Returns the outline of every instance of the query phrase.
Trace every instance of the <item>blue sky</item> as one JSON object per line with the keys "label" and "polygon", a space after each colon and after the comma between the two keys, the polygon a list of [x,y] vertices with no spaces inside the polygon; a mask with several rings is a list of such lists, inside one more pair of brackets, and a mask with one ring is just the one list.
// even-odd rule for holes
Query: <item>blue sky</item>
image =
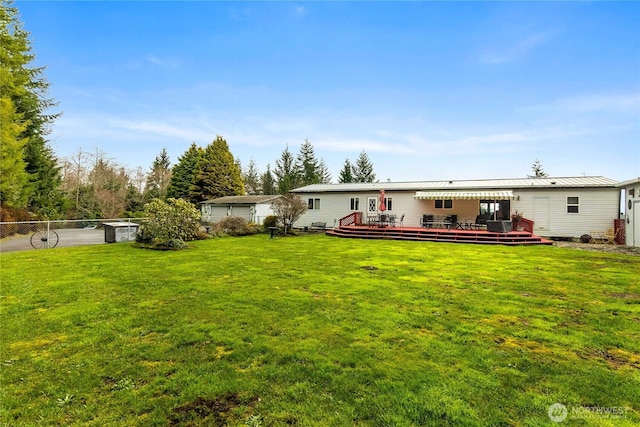
{"label": "blue sky", "polygon": [[395,181],[525,177],[537,158],[551,176],[603,175],[620,181],[640,176],[640,2],[205,2],[46,2],[16,1],[25,30],[30,31],[37,65],[45,65],[51,93],[63,113],[50,134],[53,149],[61,158],[77,152],[101,150],[125,167],[148,169],[156,155],[165,147],[174,164],[193,141],[204,147],[220,134],[245,166],[252,158],[262,172],[269,162],[272,168],[287,144],[294,154],[307,138],[332,171],[335,181],[346,157],[353,161],[364,148],[372,160],[378,179]]}

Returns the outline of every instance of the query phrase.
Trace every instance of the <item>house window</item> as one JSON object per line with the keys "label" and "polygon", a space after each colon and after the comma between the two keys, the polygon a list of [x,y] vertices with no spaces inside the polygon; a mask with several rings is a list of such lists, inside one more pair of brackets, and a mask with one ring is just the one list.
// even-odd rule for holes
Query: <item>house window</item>
{"label": "house window", "polygon": [[438,209],[452,209],[453,205],[453,203],[451,199],[447,199],[449,200],[435,200],[435,208]]}
{"label": "house window", "polygon": [[311,210],[319,210],[320,208],[320,199],[318,198],[312,199],[314,198],[309,198],[308,201],[308,209]]}
{"label": "house window", "polygon": [[386,210],[392,210],[393,203],[392,202],[392,198],[385,198],[385,202]]}
{"label": "house window", "polygon": [[351,198],[350,201],[350,210],[355,211],[359,210],[359,198]]}
{"label": "house window", "polygon": [[579,212],[579,197],[567,197],[567,213],[576,214],[580,213]]}

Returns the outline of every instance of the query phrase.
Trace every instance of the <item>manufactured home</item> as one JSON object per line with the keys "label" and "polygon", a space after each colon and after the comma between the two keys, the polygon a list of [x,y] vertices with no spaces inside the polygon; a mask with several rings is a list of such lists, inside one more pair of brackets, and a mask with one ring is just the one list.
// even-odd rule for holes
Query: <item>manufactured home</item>
{"label": "manufactured home", "polygon": [[215,223],[227,216],[232,216],[241,217],[249,222],[261,224],[267,216],[274,215],[271,206],[272,201],[282,196],[276,195],[256,195],[254,196],[226,196],[206,201],[200,202],[200,207],[202,216],[201,221],[205,223]]}
{"label": "manufactured home", "polygon": [[379,211],[381,190],[385,191],[385,211],[402,219],[402,225],[408,227],[420,227],[423,215],[456,215],[458,222],[476,222],[477,217],[484,215],[497,219],[509,220],[516,211],[533,223],[533,233],[539,236],[558,238],[576,238],[593,231],[613,228],[614,220],[618,218],[620,202],[620,189],[616,187],[617,181],[600,176],[556,177],[508,179],[357,183],[339,184],[314,184],[291,191],[308,203],[309,210],[296,222],[296,226],[303,226],[316,222],[326,222],[328,226],[337,227],[340,219],[354,212],[361,212],[364,218]]}
{"label": "manufactured home", "polygon": [[624,221],[625,237],[625,243],[630,246],[640,247],[640,177],[631,180],[619,183],[618,188],[622,189],[624,193],[624,197],[623,201],[625,209]]}

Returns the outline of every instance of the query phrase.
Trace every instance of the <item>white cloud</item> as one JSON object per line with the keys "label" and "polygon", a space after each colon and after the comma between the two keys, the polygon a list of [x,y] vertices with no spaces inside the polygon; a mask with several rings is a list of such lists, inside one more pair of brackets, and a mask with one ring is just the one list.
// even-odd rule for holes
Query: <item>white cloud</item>
{"label": "white cloud", "polygon": [[617,94],[594,94],[565,98],[555,101],[554,106],[556,109],[569,112],[584,113],[598,112],[617,113],[631,112],[637,114],[640,110],[640,92]]}
{"label": "white cloud", "polygon": [[543,32],[530,35],[517,41],[514,43],[489,48],[481,54],[480,59],[481,62],[487,64],[501,64],[511,62],[519,59],[525,56],[536,48],[546,43],[552,38],[554,34],[550,32]]}
{"label": "white cloud", "polygon": [[306,13],[307,11],[305,7],[303,6],[296,6],[294,9],[294,11],[297,17],[303,17]]}

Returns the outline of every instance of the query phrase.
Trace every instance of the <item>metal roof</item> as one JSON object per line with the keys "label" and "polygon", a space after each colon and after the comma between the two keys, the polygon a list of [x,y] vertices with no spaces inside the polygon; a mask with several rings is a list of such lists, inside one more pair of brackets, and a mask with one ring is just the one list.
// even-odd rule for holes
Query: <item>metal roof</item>
{"label": "metal roof", "polygon": [[508,190],[478,191],[467,191],[461,190],[459,191],[436,191],[422,192],[424,191],[417,192],[414,198],[424,200],[478,200],[482,199],[495,200],[502,200],[513,199],[515,198],[513,192]]}
{"label": "metal roof", "polygon": [[618,181],[600,176],[584,176],[580,177],[556,177],[472,180],[427,181],[405,182],[348,183],[344,184],[315,184],[295,189],[291,192],[296,193],[350,192],[378,191],[382,189],[389,191],[413,191],[450,190],[462,190],[503,189],[507,190],[531,188],[615,188]]}
{"label": "metal roof", "polygon": [[636,184],[640,183],[640,177],[639,177],[637,178],[636,178],[621,182],[617,184],[617,187],[621,188]]}
{"label": "metal roof", "polygon": [[271,201],[282,196],[278,195],[250,195],[246,196],[225,196],[201,202],[200,204],[254,204],[266,203]]}

